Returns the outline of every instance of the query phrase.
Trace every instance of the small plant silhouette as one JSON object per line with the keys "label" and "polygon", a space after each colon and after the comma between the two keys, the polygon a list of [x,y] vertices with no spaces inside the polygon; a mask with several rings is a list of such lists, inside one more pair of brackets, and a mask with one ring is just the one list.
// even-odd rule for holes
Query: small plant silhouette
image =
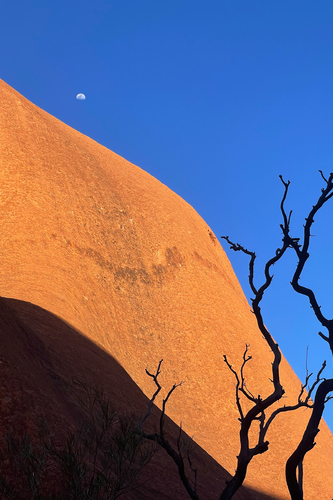
{"label": "small plant silhouette", "polygon": [[84,410],[84,421],[79,429],[68,433],[63,439],[51,433],[44,419],[39,420],[38,435],[32,438],[26,433],[20,437],[16,436],[11,429],[7,434],[5,444],[0,455],[0,493],[2,499],[14,500],[115,500],[132,489],[136,480],[151,459],[155,451],[155,447],[143,439],[136,431],[134,417],[123,415],[113,407],[109,398],[102,389],[91,386],[77,379],[74,383],[80,394],[78,399],[80,407]]}

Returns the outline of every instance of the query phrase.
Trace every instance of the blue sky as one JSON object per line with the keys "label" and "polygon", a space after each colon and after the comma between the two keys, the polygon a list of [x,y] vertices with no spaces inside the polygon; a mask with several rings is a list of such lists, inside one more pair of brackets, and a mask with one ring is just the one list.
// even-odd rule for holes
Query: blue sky
{"label": "blue sky", "polygon": [[[0,77],[30,100],[56,117],[143,168],[175,191],[194,207],[219,237],[226,234],[258,254],[257,284],[261,283],[261,265],[274,254],[281,241],[279,204],[283,191],[279,173],[292,182],[286,208],[293,209],[292,236],[301,236],[304,219],[319,195],[323,183],[317,169],[322,169],[328,176],[333,167],[333,3],[329,1],[205,0],[116,0],[59,0],[52,2],[37,0],[18,0],[2,4],[0,23]],[[332,376],[332,362],[327,346],[317,335],[320,328],[305,298],[296,295],[289,284],[295,264],[295,257],[291,254],[274,268],[275,278],[262,306],[265,322],[299,377],[304,380],[306,348],[309,344],[309,369],[316,372],[325,358],[328,362],[326,376]],[[333,203],[332,199],[316,218],[310,250],[311,257],[304,273],[302,284],[314,287],[325,315],[333,317],[333,233],[332,229]],[[247,283],[248,263],[245,257],[232,253],[224,246],[247,297],[251,296]],[[325,418],[333,430],[333,402],[325,409]],[[74,98],[79,91],[86,94],[86,101],[78,101]]]}

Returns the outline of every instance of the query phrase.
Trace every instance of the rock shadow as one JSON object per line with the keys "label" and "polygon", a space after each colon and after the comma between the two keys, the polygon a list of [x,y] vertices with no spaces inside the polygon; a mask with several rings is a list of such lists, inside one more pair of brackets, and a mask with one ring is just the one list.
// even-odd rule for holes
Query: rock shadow
{"label": "rock shadow", "polygon": [[[0,372],[2,383],[0,396],[1,410],[0,437],[11,427],[16,432],[33,431],[34,425],[38,418],[43,414],[55,432],[66,432],[71,428],[75,428],[83,417],[74,395],[72,380],[76,378],[83,380],[92,385],[103,387],[117,408],[122,412],[135,414],[139,418],[147,409],[148,399],[127,373],[115,359],[59,317],[33,304],[11,298],[0,298]],[[186,500],[188,497],[179,478],[175,465],[163,450],[159,450],[133,490],[124,496],[124,500]],[[224,484],[230,477],[229,473],[193,441],[192,463],[198,469],[198,492],[202,500],[218,499]],[[243,486],[235,496],[235,500],[278,500],[278,499]],[[179,433],[179,427],[167,417],[166,422],[166,430],[171,441],[175,442]],[[150,425],[157,423],[161,411],[154,407]]]}

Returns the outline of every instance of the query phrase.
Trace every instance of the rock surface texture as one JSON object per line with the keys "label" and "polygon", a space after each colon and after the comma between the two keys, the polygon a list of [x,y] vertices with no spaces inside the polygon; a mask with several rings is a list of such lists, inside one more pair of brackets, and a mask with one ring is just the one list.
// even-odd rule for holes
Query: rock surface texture
{"label": "rock surface texture", "polygon": [[[0,80],[0,172],[1,238],[0,295],[1,330],[2,420],[0,428],[5,428],[24,407],[28,426],[37,407],[46,408],[55,419],[75,419],[75,414],[64,394],[62,384],[77,371],[89,372],[88,376],[112,386],[113,395],[125,405],[132,401],[134,408],[147,403],[139,388],[149,397],[155,388],[145,373],[145,367],[153,371],[163,357],[161,382],[165,390],[181,380],[185,383],[176,390],[168,404],[167,413],[177,426],[182,421],[183,428],[205,452],[198,452],[198,461],[206,462],[204,499],[218,498],[212,494],[221,490],[226,476],[219,464],[230,473],[234,472],[239,445],[239,424],[234,395],[234,379],[223,362],[223,353],[235,367],[240,366],[245,344],[250,344],[251,363],[247,365],[247,385],[253,393],[264,395],[268,392],[272,356],[260,334],[253,315],[225,253],[211,230],[191,206],[169,189],[147,173],[41,110]],[[309,415],[308,411],[300,411],[280,416],[269,432],[270,450],[254,459],[249,468],[246,485],[258,493],[240,492],[236,498],[289,499],[284,477],[285,462],[303,433]],[[333,437],[324,422],[314,450],[307,457],[304,466],[304,491],[306,500],[331,499],[333,494]],[[282,404],[295,403],[300,389],[300,382],[287,362],[283,359],[281,379],[287,395]],[[166,481],[163,495],[147,483],[145,492],[133,498],[187,498],[181,487],[169,497]]]}

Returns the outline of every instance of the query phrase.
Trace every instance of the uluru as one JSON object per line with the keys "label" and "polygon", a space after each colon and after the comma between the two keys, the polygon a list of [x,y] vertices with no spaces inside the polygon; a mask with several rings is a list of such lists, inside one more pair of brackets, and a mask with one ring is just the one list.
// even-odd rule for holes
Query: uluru
{"label": "uluru", "polygon": [[[224,353],[235,367],[241,366],[244,349],[248,343],[253,358],[248,368],[247,383],[255,393],[263,394],[269,390],[272,355],[261,335],[254,316],[225,253],[209,226],[187,202],[146,172],[40,109],[5,83],[0,81],[1,268],[0,311],[1,439],[9,428],[23,430],[33,428],[36,416],[43,412],[55,427],[75,426],[80,418],[67,387],[71,378],[80,377],[104,386],[116,403],[123,409],[145,412],[155,387],[145,370],[154,371],[163,358],[160,380],[164,396],[174,383],[184,382],[170,397],[166,409],[169,433],[176,437],[180,426],[196,445],[193,455],[198,471],[198,490],[203,500],[217,499],[226,480],[234,472],[239,445],[239,417],[235,401],[234,377],[223,361]],[[285,462],[300,440],[310,413],[302,409],[279,417],[268,432],[269,452],[253,458],[245,482],[234,499],[287,500],[289,496],[284,477]],[[323,421],[316,446],[306,457],[304,465],[304,497],[309,500],[331,499],[333,492],[333,436]],[[188,498],[174,466],[162,451],[158,452],[152,476],[123,498],[179,500]],[[297,399],[302,384],[284,358],[280,373],[285,396],[279,404],[293,404]]]}

